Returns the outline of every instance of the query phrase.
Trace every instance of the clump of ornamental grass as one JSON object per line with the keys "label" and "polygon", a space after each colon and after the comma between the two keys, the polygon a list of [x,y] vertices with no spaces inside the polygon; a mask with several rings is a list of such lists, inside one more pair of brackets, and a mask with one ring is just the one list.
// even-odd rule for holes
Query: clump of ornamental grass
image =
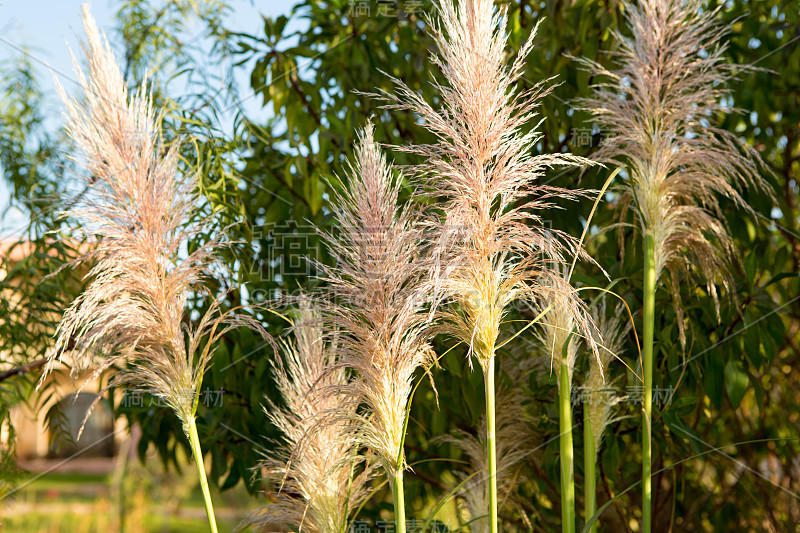
{"label": "clump of ornamental grass", "polygon": [[[585,379],[582,393],[584,417],[584,515],[587,522],[596,512],[596,466],[599,450],[606,427],[612,422],[612,409],[623,399],[614,393],[613,388],[607,383],[608,369],[613,359],[618,359],[622,354],[626,337],[633,326],[626,318],[624,306],[620,304],[616,308],[613,315],[609,316],[606,312],[606,301],[604,297],[592,311],[603,343],[596,357],[589,357],[589,369]],[[595,533],[597,529],[596,521],[589,529],[589,533]]]}
{"label": "clump of ornamental grass", "polygon": [[[282,408],[270,401],[266,413],[284,436],[284,444],[268,454],[262,465],[268,479],[279,488],[275,501],[259,509],[248,523],[266,531],[271,527],[290,527],[292,531],[314,533],[342,533],[347,531],[348,519],[368,494],[366,483],[370,470],[358,470],[357,442],[352,438],[356,404],[351,401],[343,408],[340,390],[348,384],[347,369],[337,365],[337,335],[324,335],[319,313],[305,305],[299,312],[293,329],[296,340],[280,343],[285,358],[274,361],[277,387],[283,400]],[[350,416],[340,416],[344,410]],[[336,415],[332,421],[327,419],[332,415]]]}
{"label": "clump of ornamental grass", "polygon": [[339,365],[351,369],[354,375],[350,382],[340,388],[345,402],[353,401],[364,406],[357,416],[349,412],[342,413],[347,420],[354,420],[354,431],[359,443],[369,450],[390,480],[395,505],[396,531],[405,532],[403,473],[406,467],[403,445],[414,376],[418,369],[427,370],[435,361],[429,341],[431,326],[427,305],[426,267],[419,251],[421,231],[415,223],[415,211],[408,205],[398,205],[400,178],[396,177],[373,139],[373,127],[369,124],[360,135],[344,191],[335,195],[331,209],[338,222],[337,233],[322,233],[332,253],[334,266],[320,265],[327,288],[322,297],[324,318],[330,328],[337,330]]}
{"label": "clump of ornamental grass", "polygon": [[[534,451],[535,435],[528,420],[523,406],[527,400],[527,395],[520,385],[530,375],[530,369],[517,364],[505,364],[505,370],[511,380],[498,386],[497,401],[502,408],[497,415],[497,469],[499,510],[513,508],[515,504],[515,492],[519,481],[522,464]],[[469,471],[457,474],[464,484],[459,493],[461,508],[469,517],[469,530],[474,533],[484,533],[489,531],[490,525],[487,511],[489,504],[488,488],[484,478],[488,474],[487,453],[487,436],[485,432],[480,432],[476,435],[459,429],[455,434],[441,437],[437,440],[455,445],[463,451],[469,463]],[[481,417],[481,426],[485,427],[485,417]],[[526,516],[524,512],[519,512],[522,517]]]}
{"label": "clump of ornamental grass", "polygon": [[623,186],[625,203],[631,204],[644,237],[644,317],[643,362],[644,400],[643,423],[643,532],[651,532],[650,442],[652,397],[652,366],[655,288],[663,273],[669,273],[682,343],[686,340],[679,292],[681,278],[694,271],[706,279],[708,293],[717,301],[716,283],[728,287],[731,281],[728,265],[734,249],[722,217],[720,199],[724,197],[750,212],[751,208],[738,189],[766,186],[759,174],[759,156],[733,133],[714,126],[718,116],[729,110],[726,103],[731,94],[728,84],[735,79],[738,66],[726,63],[724,34],[731,29],[718,21],[721,8],[707,10],[702,0],[644,0],[637,4],[623,2],[632,37],[617,35],[620,45],[615,54],[618,67],[609,70],[592,61],[583,61],[603,81],[595,86],[595,95],[583,102],[605,135],[596,158],[624,167],[629,175]]}
{"label": "clump of ornamental grass", "polygon": [[391,108],[410,110],[418,115],[422,125],[438,137],[439,143],[402,148],[423,158],[424,162],[413,170],[422,187],[422,195],[439,208],[431,229],[440,236],[433,252],[432,277],[435,281],[437,308],[440,300],[448,299],[452,305],[440,307],[446,331],[469,346],[469,353],[480,365],[485,377],[490,531],[497,533],[497,495],[494,390],[495,356],[501,324],[510,305],[517,299],[534,299],[545,291],[562,295],[580,330],[588,333],[591,321],[570,285],[549,267],[579,253],[579,245],[574,239],[544,223],[541,210],[552,206],[555,199],[573,199],[581,193],[543,185],[538,181],[550,167],[586,165],[589,161],[566,153],[532,155],[541,136],[537,128],[537,107],[553,88],[548,79],[521,93],[515,88],[532,46],[535,29],[510,66],[507,61],[506,11],[494,9],[493,0],[463,0],[456,5],[450,0],[441,0],[435,3],[440,20],[430,22],[432,36],[439,50],[432,57],[447,83],[435,84],[441,95],[442,107],[437,110],[400,81],[396,94],[384,94]]}
{"label": "clump of ornamental grass", "polygon": [[159,134],[161,120],[144,85],[130,96],[110,47],[84,4],[83,21],[88,40],[83,48],[89,72],[85,73],[74,59],[76,74],[83,92],[81,99],[68,98],[59,84],[58,88],[66,107],[67,131],[79,152],[73,159],[86,173],[77,177],[85,190],[81,197],[68,203],[67,220],[77,221],[76,233],[89,250],[72,263],[91,263],[86,290],[67,308],[58,327],[42,381],[60,358],[68,354],[77,367],[94,366],[93,378],[114,366],[122,366],[111,381],[111,385],[139,387],[164,401],[176,414],[191,445],[199,475],[211,529],[217,531],[195,421],[201,383],[218,339],[230,328],[244,323],[266,334],[251,318],[222,311],[222,300],[216,297],[195,326],[189,326],[185,320],[187,298],[205,293],[204,280],[213,275],[216,249],[222,245],[223,233],[187,253],[188,242],[211,229],[211,221],[194,213],[198,202],[195,178],[180,176],[178,142],[164,147]]}

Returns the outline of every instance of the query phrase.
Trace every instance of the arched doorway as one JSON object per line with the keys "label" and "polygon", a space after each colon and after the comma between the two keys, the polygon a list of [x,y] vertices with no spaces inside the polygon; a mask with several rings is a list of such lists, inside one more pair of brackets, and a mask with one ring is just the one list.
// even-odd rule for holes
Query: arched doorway
{"label": "arched doorway", "polygon": [[113,417],[106,400],[101,398],[95,405],[91,414],[87,420],[81,438],[77,440],[79,430],[84,421],[87,411],[97,395],[90,393],[80,393],[75,396],[70,396],[60,401],[56,408],[60,413],[49,421],[49,449],[48,456],[52,458],[64,458],[79,454],[83,457],[113,457],[115,450]]}

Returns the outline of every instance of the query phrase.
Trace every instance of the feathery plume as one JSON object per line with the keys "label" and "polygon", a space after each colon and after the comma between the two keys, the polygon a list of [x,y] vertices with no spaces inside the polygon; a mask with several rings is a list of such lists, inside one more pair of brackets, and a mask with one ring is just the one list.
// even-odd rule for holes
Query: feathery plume
{"label": "feathery plume", "polygon": [[731,29],[718,21],[719,9],[707,10],[701,0],[643,0],[639,3],[623,2],[626,18],[632,31],[630,39],[619,34],[620,49],[614,54],[619,67],[610,70],[590,60],[581,60],[602,82],[595,85],[595,96],[581,101],[581,106],[593,114],[605,136],[595,156],[598,160],[625,166],[629,175],[623,186],[625,211],[631,202],[643,232],[650,233],[654,240],[656,281],[665,270],[669,273],[677,312],[681,342],[686,343],[678,279],[682,273],[698,272],[707,282],[707,290],[717,302],[716,282],[727,288],[731,281],[728,264],[733,251],[732,243],[721,217],[719,196],[727,198],[748,211],[753,211],[737,189],[751,187],[768,189],[759,172],[760,156],[734,134],[712,125],[719,115],[732,110],[725,104],[730,94],[729,83],[735,81],[737,66],[725,61],[726,44],[722,36]]}
{"label": "feathery plume", "polygon": [[[369,476],[368,470],[358,472],[355,464],[357,457],[352,425],[355,417],[355,404],[351,402],[343,408],[339,391],[348,381],[346,368],[336,365],[337,339],[335,335],[327,343],[321,325],[319,313],[306,306],[299,311],[294,328],[295,340],[281,342],[285,362],[279,359],[275,364],[276,383],[286,407],[279,407],[270,401],[266,413],[285,436],[285,444],[269,454],[262,466],[267,470],[267,477],[280,487],[276,502],[268,504],[257,511],[249,522],[257,527],[288,526],[299,532],[320,533],[341,533],[346,530],[349,513],[353,512],[368,494],[366,483]],[[349,416],[337,416],[329,422],[326,417],[350,408]]]}
{"label": "feathery plume", "polygon": [[[587,523],[596,512],[596,467],[598,454],[604,432],[611,421],[610,417],[613,407],[623,399],[615,395],[612,389],[606,385],[605,372],[613,358],[620,356],[626,336],[633,325],[624,319],[624,305],[620,304],[616,307],[615,314],[610,318],[606,313],[606,299],[602,298],[599,305],[593,310],[594,317],[605,345],[600,351],[597,357],[590,357],[590,367],[584,383],[584,405],[584,517]],[[590,527],[588,533],[597,533],[597,520]]]}
{"label": "feathery plume", "polygon": [[65,215],[78,221],[84,242],[89,242],[89,250],[72,263],[91,262],[88,288],[67,309],[57,329],[42,381],[68,351],[78,366],[96,366],[93,378],[117,363],[130,363],[113,377],[112,384],[138,386],[163,400],[178,416],[194,452],[212,531],[216,530],[194,418],[203,374],[210,362],[217,340],[230,328],[245,324],[267,335],[257,322],[245,316],[222,311],[220,298],[215,299],[194,328],[183,323],[187,297],[206,292],[202,282],[213,274],[214,252],[221,244],[222,234],[188,253],[188,241],[210,229],[210,219],[199,219],[194,213],[198,201],[195,179],[179,176],[179,143],[164,148],[159,135],[161,115],[156,112],[144,82],[133,96],[128,91],[107,39],[99,32],[87,5],[83,5],[83,21],[87,39],[84,50],[89,72],[85,73],[73,56],[76,74],[83,93],[82,100],[69,98],[56,79],[57,87],[66,107],[66,130],[80,153],[73,158],[86,174],[78,177],[85,189]]}
{"label": "feathery plume", "polygon": [[[544,313],[540,321],[540,327],[536,330],[536,335],[549,354],[551,362],[551,369],[555,369],[555,374],[559,379],[562,371],[567,370],[566,383],[571,387],[575,364],[581,339],[576,328],[575,314],[571,308],[571,302],[562,294],[555,290],[550,294],[545,295],[538,303],[537,308],[540,313]],[[598,362],[603,350],[598,348],[595,358]],[[596,333],[595,337],[597,341],[602,342],[602,336]],[[559,387],[561,387],[561,379],[557,381]],[[559,268],[555,270],[563,270]]]}
{"label": "feathery plume", "polygon": [[406,466],[403,448],[406,420],[415,372],[420,368],[427,370],[435,361],[429,344],[430,320],[426,307],[427,300],[424,262],[419,255],[420,231],[414,224],[414,212],[408,205],[398,206],[400,180],[394,176],[373,138],[373,128],[371,124],[360,134],[354,163],[349,170],[349,181],[345,190],[334,198],[332,209],[339,222],[338,234],[324,233],[323,237],[330,248],[336,266],[320,266],[328,285],[322,309],[327,323],[337,330],[340,365],[351,368],[355,375],[341,393],[366,407],[356,424],[359,441],[371,451],[392,482],[395,498],[398,532],[404,525],[402,494],[402,473]]}
{"label": "feathery plume", "polygon": [[604,297],[593,311],[594,318],[602,339],[603,346],[599,351],[599,357],[590,357],[589,363],[590,367],[584,383],[584,389],[586,393],[584,408],[590,421],[595,444],[594,449],[597,455],[605,429],[611,420],[610,415],[613,407],[623,399],[611,394],[606,381],[607,371],[613,359],[620,357],[623,352],[625,340],[632,327],[631,323],[626,319],[627,315],[622,304],[616,307],[613,315],[609,316],[606,311],[606,301]]}
{"label": "feathery plume", "polygon": [[438,111],[398,80],[398,95],[384,94],[391,107],[412,110],[441,141],[437,144],[399,148],[423,156],[425,161],[414,169],[426,197],[441,201],[441,216],[434,222],[437,233],[441,234],[434,271],[440,298],[453,298],[459,306],[444,311],[449,332],[466,343],[484,370],[493,356],[503,314],[514,300],[557,291],[565,296],[581,329],[589,333],[590,320],[567,282],[548,266],[578,252],[578,242],[559,230],[548,227],[537,211],[554,206],[553,199],[575,199],[583,193],[538,184],[547,169],[557,166],[583,166],[591,162],[567,153],[531,155],[541,136],[536,127],[526,134],[523,129],[535,122],[540,101],[554,88],[548,79],[521,93],[515,89],[536,33],[536,28],[509,67],[506,60],[506,11],[495,11],[492,0],[465,0],[456,7],[450,0],[442,0],[436,4],[442,24],[431,22],[432,34],[439,51],[432,61],[441,68],[448,85],[436,85],[442,95],[443,108]]}
{"label": "feathery plume", "polygon": [[[195,328],[188,331],[183,322],[186,300],[192,294],[204,291],[203,280],[211,275],[215,249],[221,245],[219,238],[209,241],[184,257],[179,256],[191,239],[207,229],[209,220],[197,220],[194,214],[197,199],[195,178],[182,178],[178,171],[178,142],[163,148],[159,136],[160,115],[156,114],[144,85],[130,97],[110,47],[84,4],[83,17],[87,40],[84,50],[89,71],[86,75],[73,57],[76,73],[83,91],[83,100],[69,98],[59,84],[58,88],[67,110],[67,131],[81,153],[73,159],[87,172],[78,177],[85,189],[80,200],[64,214],[78,221],[82,240],[90,242],[89,250],[72,263],[93,262],[88,287],[66,311],[56,331],[54,346],[48,354],[47,374],[57,360],[69,351],[77,363],[94,361],[97,353],[104,354],[93,376],[120,362],[129,361],[133,367],[118,374],[113,382],[143,387],[169,405],[185,425],[193,416],[198,385],[211,358],[213,341],[227,329],[241,323],[261,328],[247,317],[221,314],[219,300],[215,300]],[[202,339],[210,335],[205,349],[200,351]]]}

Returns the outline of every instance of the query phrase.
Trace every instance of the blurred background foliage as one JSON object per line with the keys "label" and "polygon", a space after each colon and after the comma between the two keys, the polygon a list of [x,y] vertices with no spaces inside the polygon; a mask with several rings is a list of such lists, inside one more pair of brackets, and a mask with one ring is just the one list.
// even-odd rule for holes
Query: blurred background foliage
{"label": "blurred background foliage", "polygon": [[[116,29],[126,46],[119,55],[131,86],[150,83],[166,112],[165,137],[183,140],[183,171],[200,175],[203,198],[200,215],[215,212],[237,241],[223,257],[230,270],[215,289],[227,293],[228,305],[274,303],[284,294],[314,287],[313,271],[303,257],[326,260],[312,225],[335,225],[326,206],[330,187],[340,187],[357,129],[373,117],[378,141],[390,144],[433,142],[411,114],[385,111],[367,93],[393,90],[392,76],[400,79],[430,102],[437,102],[426,17],[435,15],[430,0],[304,0],[289,15],[263,19],[263,31],[250,35],[226,30],[225,16],[236,3],[219,0],[162,2],[126,0],[119,3]],[[727,222],[740,254],[733,268],[736,283],[721,305],[719,320],[703,285],[691,279],[679,280],[690,342],[682,348],[668,291],[658,294],[656,390],[661,394],[654,423],[654,472],[654,522],[656,531],[791,531],[800,521],[800,371],[800,227],[800,13],[794,0],[729,0],[720,15],[733,26],[727,43],[730,60],[759,69],[741,71],[729,106],[747,111],[719,119],[760,152],[770,170],[763,173],[776,192],[776,205],[765,194],[745,194],[758,216],[747,216],[728,205]],[[55,197],[68,189],[70,164],[62,134],[46,130],[37,82],[25,56],[0,68],[0,165],[14,204],[30,214],[31,224],[20,238],[36,251],[3,275],[0,290],[10,295],[0,303],[1,357],[16,366],[37,361],[45,350],[59,310],[77,294],[82,282],[66,270],[44,279],[75,252],[68,228],[53,209]],[[608,64],[618,43],[614,32],[626,33],[620,3],[614,0],[498,1],[509,11],[512,54],[543,18],[521,85],[525,88],[551,76],[559,87],[544,101],[541,152],[568,151],[589,157],[604,135],[571,103],[588,94],[592,80],[571,57],[587,57]],[[223,490],[242,485],[251,493],[264,490],[257,467],[261,452],[278,436],[263,411],[264,395],[276,399],[269,362],[276,354],[257,335],[234,330],[221,341],[203,387],[225,393],[221,407],[200,404],[198,426],[214,480]],[[469,368],[462,347],[446,353],[433,373],[439,401],[425,380],[415,396],[406,444],[412,471],[407,477],[408,516],[424,518],[438,498],[456,485],[461,454],[455,446],[432,440],[455,429],[476,433],[483,404],[480,374]],[[516,472],[518,497],[501,512],[505,531],[552,531],[559,524],[558,454],[555,380],[531,334],[525,333],[506,346],[501,357],[521,364],[505,366],[507,386],[523,387],[527,400],[522,407],[539,444]],[[641,304],[640,236],[631,219],[621,219],[611,190],[592,221],[587,248],[609,277],[590,264],[579,265],[575,280],[584,287],[612,287],[632,308],[638,330]],[[611,383],[629,399],[621,404],[601,451],[598,505],[623,492],[640,478],[640,387],[632,371],[619,363],[610,370]],[[166,465],[187,451],[179,426],[165,407],[118,408],[117,415],[141,426],[140,455],[152,444]],[[6,410],[19,402],[39,402],[31,387],[39,375],[33,370],[0,381],[0,422],[10,429]],[[639,490],[630,490],[602,514],[602,530],[631,531],[636,529]],[[593,201],[587,200],[546,213],[553,226],[579,236]],[[582,174],[554,171],[544,180],[556,186],[600,189],[609,172],[603,168]],[[379,520],[392,498],[380,491],[362,511],[362,519]],[[273,314],[254,310],[275,335],[285,334],[285,322]],[[507,337],[534,315],[522,307],[508,318]],[[252,96],[241,96],[231,80],[241,71],[249,76]],[[636,370],[638,352],[631,332],[622,359]],[[576,478],[581,509],[582,451],[577,439]],[[186,320],[192,320],[204,301],[191,301]],[[396,164],[414,163],[405,153],[390,153]],[[453,344],[443,337],[436,344],[443,355]],[[587,302],[599,293],[586,290]]]}

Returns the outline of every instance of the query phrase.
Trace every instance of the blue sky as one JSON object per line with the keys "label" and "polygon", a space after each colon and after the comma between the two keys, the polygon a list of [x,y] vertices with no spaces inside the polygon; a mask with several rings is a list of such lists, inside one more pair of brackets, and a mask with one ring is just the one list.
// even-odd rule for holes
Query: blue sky
{"label": "blue sky", "polygon": [[[54,91],[53,76],[58,76],[67,91],[72,89],[72,65],[67,44],[75,51],[83,34],[80,18],[81,6],[86,0],[0,0],[0,62],[20,55],[19,48],[27,48],[37,67],[39,80],[47,93],[55,116],[59,116],[60,107]],[[232,0],[233,11],[229,19],[228,27],[233,30],[254,34],[260,33],[263,25],[261,15],[272,16],[289,13],[296,0]],[[4,182],[0,180],[0,234],[0,238],[17,233],[25,223],[25,215],[15,210],[7,211],[9,196]],[[114,14],[119,2],[114,0],[97,0],[89,3],[98,25],[113,39],[114,27]],[[246,96],[247,75],[243,75],[240,83],[243,87],[242,96]]]}

